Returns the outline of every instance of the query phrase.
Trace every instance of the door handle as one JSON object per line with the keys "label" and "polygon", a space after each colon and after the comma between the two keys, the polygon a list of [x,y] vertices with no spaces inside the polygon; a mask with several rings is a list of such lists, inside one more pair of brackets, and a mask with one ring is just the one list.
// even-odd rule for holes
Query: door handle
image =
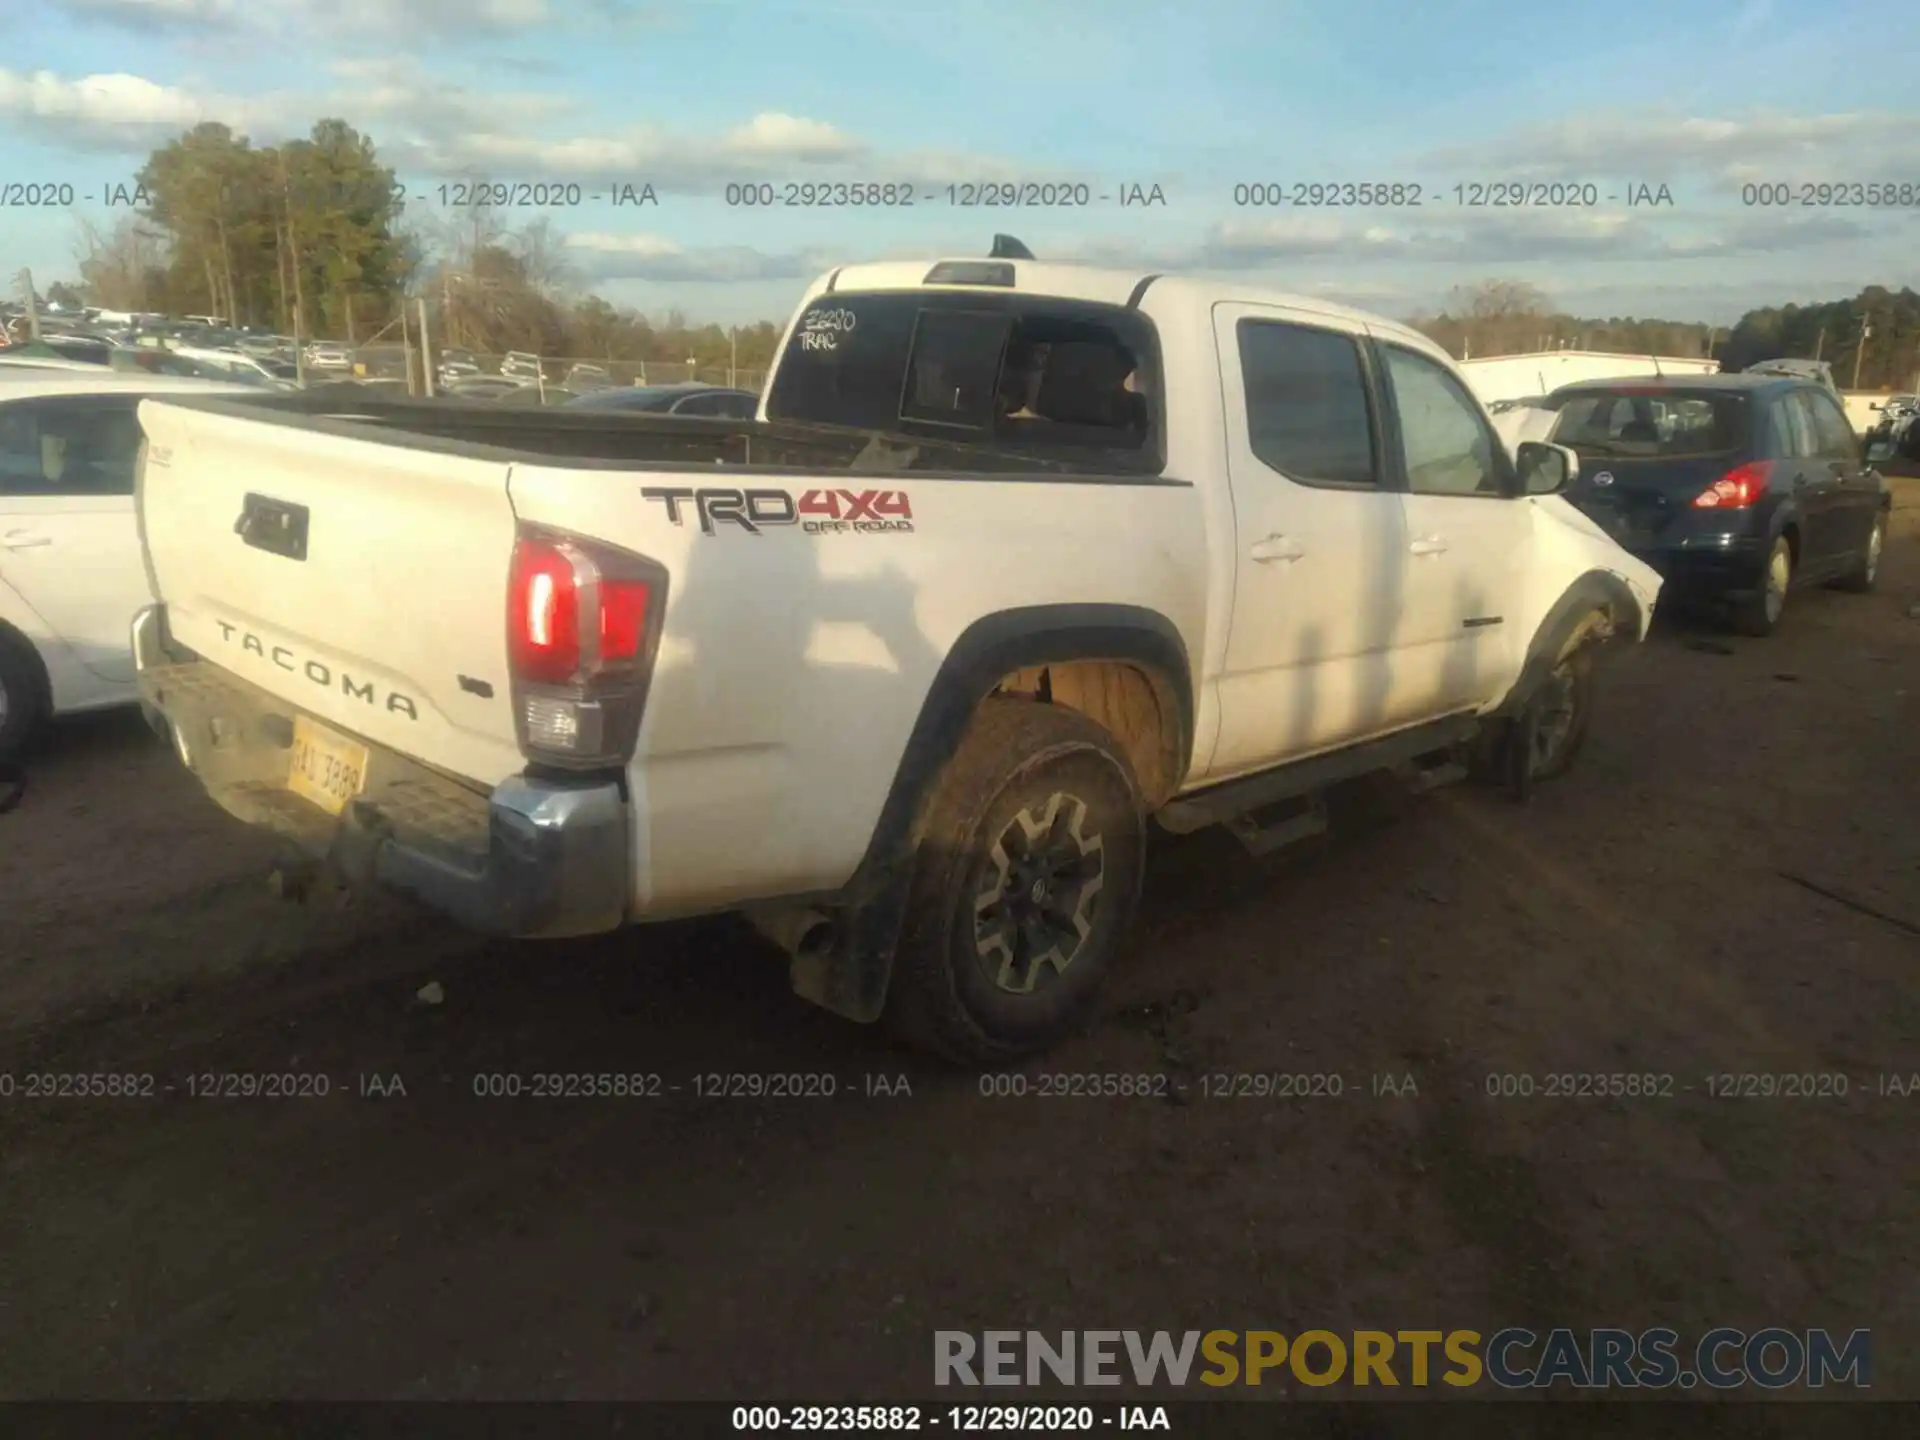
{"label": "door handle", "polygon": [[1448,547],[1439,536],[1429,536],[1413,541],[1410,546],[1411,553],[1417,556],[1427,556],[1445,553]]}
{"label": "door handle", "polygon": [[1252,558],[1259,563],[1269,563],[1277,560],[1294,561],[1303,557],[1305,553],[1304,547],[1289,537],[1275,534],[1252,546],[1250,552]]}
{"label": "door handle", "polygon": [[49,546],[52,538],[25,530],[16,529],[6,533],[0,544],[10,550],[20,550]]}

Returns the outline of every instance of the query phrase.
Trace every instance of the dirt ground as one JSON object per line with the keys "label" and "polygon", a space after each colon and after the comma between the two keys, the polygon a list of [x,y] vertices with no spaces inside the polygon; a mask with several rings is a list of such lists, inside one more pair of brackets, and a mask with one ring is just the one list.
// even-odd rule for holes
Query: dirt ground
{"label": "dirt ground", "polygon": [[[0,1099],[0,1397],[924,1399],[936,1329],[1612,1326],[1872,1328],[1878,1396],[1919,1398],[1920,1100],[1874,1092],[1920,1068],[1920,483],[1907,482],[1880,593],[1801,595],[1770,642],[1670,624],[1604,672],[1602,708],[1581,766],[1526,807],[1461,786],[1398,806],[1355,806],[1342,834],[1310,850],[1255,863],[1222,834],[1157,839],[1141,931],[1105,1019],[1044,1069],[1177,1076],[1183,1099],[983,1098],[977,1080],[933,1069],[791,998],[773,953],[720,921],[544,946],[486,943],[387,901],[312,910],[270,896],[256,840],[215,809],[130,716],[65,726],[35,768],[25,805],[0,823],[0,1073],[149,1073],[174,1093],[147,1099]],[[555,1071],[661,1074],[670,1093],[629,1101],[477,1098],[474,1076]],[[1668,1099],[1493,1098],[1489,1078],[1571,1072],[1671,1074]],[[1847,1076],[1845,1099],[1714,1099],[1705,1077],[1726,1072]],[[253,1071],[328,1076],[327,1098],[190,1098],[189,1077]],[[1208,1098],[1203,1077],[1229,1072],[1339,1075],[1339,1099]],[[695,1075],[834,1074],[834,1099],[699,1098]],[[904,1077],[911,1094],[868,1095],[868,1076]]]}

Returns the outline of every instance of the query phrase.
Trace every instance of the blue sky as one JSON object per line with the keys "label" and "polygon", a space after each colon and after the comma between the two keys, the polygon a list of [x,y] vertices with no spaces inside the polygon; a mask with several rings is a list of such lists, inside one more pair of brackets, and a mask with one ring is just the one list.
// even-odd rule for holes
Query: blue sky
{"label": "blue sky", "polygon": [[[264,143],[336,114],[371,134],[415,194],[408,221],[432,240],[450,223],[438,186],[476,177],[580,187],[581,202],[507,215],[553,222],[576,282],[621,303],[729,322],[782,316],[810,277],[833,264],[894,254],[979,253],[996,230],[1013,231],[1044,256],[1219,273],[1404,314],[1442,304],[1454,287],[1493,277],[1532,281],[1566,310],[1729,321],[1754,304],[1836,298],[1869,283],[1920,284],[1920,111],[1913,103],[1920,33],[1911,4],[1690,0],[1567,9],[1541,4],[1195,0],[1176,6],[1131,0],[686,0],[658,7],[629,0],[0,0],[0,182],[72,184],[76,207],[0,211],[0,262],[47,280],[73,274],[83,218],[112,222],[95,198],[161,141],[199,119],[222,119]],[[867,182],[914,186],[912,209],[746,208],[726,203],[726,185]],[[1420,206],[1235,205],[1236,183],[1418,185]],[[1858,181],[1908,187],[1904,208],[1745,205],[1742,184]],[[1084,208],[964,208],[948,203],[947,186],[981,182],[1087,187]],[[1594,206],[1468,206],[1454,186],[1593,186]],[[619,184],[653,184],[660,203],[632,209],[589,198]],[[1158,184],[1165,205],[1126,209],[1100,197]],[[1668,187],[1671,205],[1628,207],[1631,186]]]}

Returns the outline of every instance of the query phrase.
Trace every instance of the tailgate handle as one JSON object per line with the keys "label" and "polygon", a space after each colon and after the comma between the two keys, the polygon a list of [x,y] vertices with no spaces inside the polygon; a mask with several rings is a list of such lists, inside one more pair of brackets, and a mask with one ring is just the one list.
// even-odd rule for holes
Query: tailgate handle
{"label": "tailgate handle", "polygon": [[304,561],[307,557],[309,514],[308,507],[251,492],[245,495],[242,511],[235,525],[235,531],[248,546],[297,561]]}

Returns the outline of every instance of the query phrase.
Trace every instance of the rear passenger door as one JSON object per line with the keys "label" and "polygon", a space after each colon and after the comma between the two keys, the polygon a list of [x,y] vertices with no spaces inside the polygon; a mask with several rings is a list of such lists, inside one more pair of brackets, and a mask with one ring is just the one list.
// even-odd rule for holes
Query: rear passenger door
{"label": "rear passenger door", "polygon": [[1838,485],[1831,512],[1836,564],[1843,564],[1864,549],[1879,509],[1880,489],[1862,458],[1859,442],[1840,404],[1824,389],[1810,389],[1801,393],[1812,414],[1818,456]]}
{"label": "rear passenger door", "polygon": [[1221,304],[1214,311],[1226,423],[1226,446],[1236,534],[1232,612],[1220,692],[1221,726],[1209,773],[1220,778],[1346,743],[1393,727],[1407,708],[1392,664],[1405,545],[1399,497],[1383,483],[1382,432],[1361,329],[1312,312],[1265,305]]}
{"label": "rear passenger door", "polygon": [[1505,693],[1518,673],[1520,655],[1532,636],[1520,633],[1523,583],[1531,550],[1533,515],[1530,503],[1520,496],[1507,448],[1464,383],[1448,368],[1429,356],[1382,336],[1376,343],[1391,400],[1390,480],[1402,489],[1407,547],[1396,663],[1404,691],[1423,717],[1476,707]]}
{"label": "rear passenger door", "polygon": [[1826,457],[1811,389],[1791,389],[1778,398],[1776,410],[1786,429],[1786,474],[1780,477],[1800,519],[1799,555],[1796,567],[1803,575],[1816,575],[1829,569],[1845,550],[1845,493],[1841,476],[1834,468],[1836,462]]}

